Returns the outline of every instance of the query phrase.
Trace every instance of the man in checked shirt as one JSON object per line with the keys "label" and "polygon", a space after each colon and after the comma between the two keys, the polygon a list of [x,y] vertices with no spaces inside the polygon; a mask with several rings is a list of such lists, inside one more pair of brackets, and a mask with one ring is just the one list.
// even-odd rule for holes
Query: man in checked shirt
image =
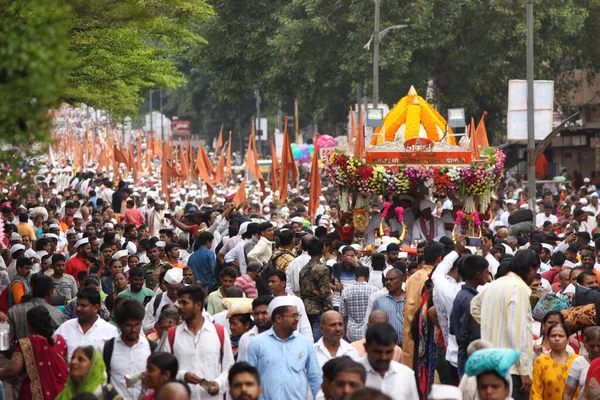
{"label": "man in checked shirt", "polygon": [[347,321],[347,329],[346,336],[349,342],[353,342],[364,338],[365,334],[365,330],[364,323],[370,295],[379,290],[376,287],[368,283],[369,279],[369,268],[360,266],[355,268],[354,276],[356,283],[343,291],[341,297],[340,312]]}

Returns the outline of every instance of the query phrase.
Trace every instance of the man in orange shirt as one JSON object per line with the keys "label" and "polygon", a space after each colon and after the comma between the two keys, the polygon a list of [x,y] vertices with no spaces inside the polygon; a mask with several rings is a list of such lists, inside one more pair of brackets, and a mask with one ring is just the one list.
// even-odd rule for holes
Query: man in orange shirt
{"label": "man in orange shirt", "polygon": [[10,284],[8,304],[9,308],[13,305],[22,303],[22,298],[25,294],[29,294],[31,290],[29,285],[27,279],[33,266],[33,262],[31,258],[26,257],[22,257],[17,260],[17,275],[14,276]]}
{"label": "man in orange shirt", "polygon": [[19,222],[17,225],[16,224],[19,235],[24,236],[29,236],[29,237],[33,243],[36,239],[36,237],[35,232],[33,228],[28,222],[28,215],[24,213],[20,213],[22,214],[19,214]]}
{"label": "man in orange shirt", "polygon": [[87,271],[87,266],[86,262],[88,259],[91,252],[91,248],[88,238],[83,238],[78,241],[75,245],[77,252],[76,256],[72,258],[66,263],[64,272],[72,276],[77,280],[79,272]]}
{"label": "man in orange shirt", "polygon": [[166,243],[164,252],[165,250],[166,261],[174,267],[184,269],[185,265],[179,262],[180,253],[180,249],[177,243]]}

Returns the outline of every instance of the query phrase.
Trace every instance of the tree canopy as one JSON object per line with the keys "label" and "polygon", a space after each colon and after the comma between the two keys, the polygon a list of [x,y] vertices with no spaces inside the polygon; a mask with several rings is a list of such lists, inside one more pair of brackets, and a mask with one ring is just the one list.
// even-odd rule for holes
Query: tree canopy
{"label": "tree canopy", "polygon": [[[188,79],[201,79],[203,83],[199,89],[210,104],[225,104],[248,98],[256,87],[262,90],[267,105],[273,110],[278,101],[298,97],[301,110],[318,123],[346,124],[348,106],[355,103],[357,83],[364,83],[366,99],[371,100],[373,50],[363,48],[373,33],[374,2],[359,0],[286,0],[243,2],[208,0],[217,16],[200,24],[197,32],[208,40],[185,55],[195,63],[194,77],[186,75]],[[443,112],[450,107],[464,107],[468,115],[478,117],[486,110],[489,114],[487,121],[491,134],[504,137],[509,79],[525,79],[526,71],[526,14],[524,1],[430,0],[415,0],[411,2],[393,2],[381,0],[381,28],[406,23],[407,28],[389,32],[380,45],[380,100],[391,106],[414,85],[423,96],[433,82],[434,103]],[[559,107],[567,106],[566,92],[573,84],[568,78],[573,68],[596,68],[599,50],[594,46],[600,9],[600,0],[576,0],[572,2],[549,0],[535,5],[535,79],[556,79],[556,97]],[[225,116],[213,115],[214,125],[202,127],[215,135]],[[248,104],[247,112],[252,114],[253,104]]]}

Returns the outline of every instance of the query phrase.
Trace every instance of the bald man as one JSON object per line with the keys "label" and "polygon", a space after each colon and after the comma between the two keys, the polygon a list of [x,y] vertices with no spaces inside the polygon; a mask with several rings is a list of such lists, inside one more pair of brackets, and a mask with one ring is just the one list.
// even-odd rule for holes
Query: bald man
{"label": "bald man", "polygon": [[326,362],[333,358],[347,356],[356,361],[360,359],[358,351],[343,339],[344,335],[344,321],[342,316],[338,311],[330,310],[322,314],[319,327],[323,336],[314,345],[314,346],[321,369]]}
{"label": "bald man", "polygon": [[[384,311],[380,310],[374,310],[369,315],[367,328],[373,324],[382,323],[388,323],[389,319],[387,315]],[[358,352],[361,359],[366,353],[365,345],[366,343],[366,339],[362,339],[351,343],[351,346],[355,348]],[[393,360],[399,363],[403,363],[403,353],[401,348],[397,344],[394,349]]]}
{"label": "bald man", "polygon": [[160,400],[191,400],[191,393],[189,387],[178,381],[168,383],[162,388],[158,394],[157,399]]}

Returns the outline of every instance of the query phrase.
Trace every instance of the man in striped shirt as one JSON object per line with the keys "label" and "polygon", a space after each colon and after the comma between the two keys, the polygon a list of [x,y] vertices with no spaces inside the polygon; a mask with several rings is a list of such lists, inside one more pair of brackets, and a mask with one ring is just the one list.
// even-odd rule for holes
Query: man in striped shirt
{"label": "man in striped shirt", "polygon": [[474,319],[481,324],[481,338],[491,343],[493,347],[514,349],[521,352],[520,360],[510,369],[513,383],[513,390],[512,397],[516,400],[529,399],[529,395],[533,365],[533,350],[532,311],[529,299],[531,292],[529,286],[536,276],[536,272],[540,265],[540,261],[536,252],[531,249],[524,249],[518,251],[510,262],[509,273],[505,276],[485,286],[484,290],[471,300],[471,312]]}
{"label": "man in striped shirt", "polygon": [[258,298],[258,292],[254,281],[255,281],[258,271],[262,265],[259,261],[250,261],[247,266],[246,273],[236,278],[234,285],[239,288],[243,291],[247,298]]}

